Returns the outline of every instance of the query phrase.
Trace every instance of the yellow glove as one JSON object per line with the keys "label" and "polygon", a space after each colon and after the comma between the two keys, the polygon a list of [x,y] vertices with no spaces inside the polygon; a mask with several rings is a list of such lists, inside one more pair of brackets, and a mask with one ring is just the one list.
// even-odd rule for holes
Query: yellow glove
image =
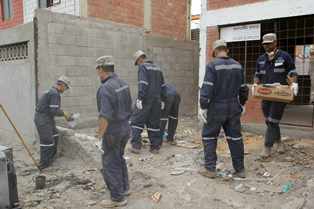
{"label": "yellow glove", "polygon": [[68,121],[72,121],[73,120],[72,115],[73,117],[73,114],[68,112],[64,112],[64,116],[67,122]]}

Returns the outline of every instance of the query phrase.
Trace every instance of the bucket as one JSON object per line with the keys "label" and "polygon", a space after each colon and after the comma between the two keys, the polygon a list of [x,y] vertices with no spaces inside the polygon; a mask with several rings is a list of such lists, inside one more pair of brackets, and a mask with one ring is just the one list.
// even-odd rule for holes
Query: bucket
{"label": "bucket", "polygon": [[33,179],[35,183],[35,187],[37,190],[44,189],[46,185],[46,176],[42,175],[39,175],[34,178],[36,179]]}

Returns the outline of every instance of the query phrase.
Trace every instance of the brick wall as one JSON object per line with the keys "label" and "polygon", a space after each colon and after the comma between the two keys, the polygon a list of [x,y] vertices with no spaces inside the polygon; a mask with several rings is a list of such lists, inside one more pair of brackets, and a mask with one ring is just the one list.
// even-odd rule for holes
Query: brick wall
{"label": "brick wall", "polygon": [[115,1],[109,0],[88,0],[88,16],[93,17],[109,20],[116,22],[128,24],[136,26],[140,26],[142,27],[144,23],[144,9],[143,0],[113,0]]}
{"label": "brick wall", "polygon": [[160,35],[174,38],[178,40],[183,40],[186,38],[187,22],[186,16],[187,12],[187,0],[152,0],[152,32],[156,34],[160,34]]}
{"label": "brick wall", "polygon": [[23,23],[23,0],[12,0],[13,12],[12,18],[9,20],[7,20],[3,21],[3,16],[2,12],[3,10],[1,6],[3,5],[1,3],[0,6],[0,29],[3,29],[15,26]]}
{"label": "brick wall", "polygon": [[224,8],[236,6],[247,4],[254,3],[262,1],[266,1],[264,0],[207,0],[207,8],[208,10],[212,10]]}
{"label": "brick wall", "polygon": [[207,62],[211,60],[212,58],[212,46],[213,42],[217,40],[218,38],[219,40],[219,34],[218,27],[214,26],[210,26],[212,27],[207,27],[207,53],[206,53],[207,55],[206,60]]}

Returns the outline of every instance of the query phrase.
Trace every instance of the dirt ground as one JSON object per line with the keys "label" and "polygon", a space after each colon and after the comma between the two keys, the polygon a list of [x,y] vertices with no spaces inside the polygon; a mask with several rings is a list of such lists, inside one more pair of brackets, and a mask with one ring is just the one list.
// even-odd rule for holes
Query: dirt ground
{"label": "dirt ground", "polygon": [[[177,134],[178,146],[172,146],[165,143],[159,155],[153,155],[149,153],[147,143],[140,155],[131,154],[127,149],[125,156],[127,160],[129,171],[131,194],[128,199],[128,204],[124,209],[271,209],[314,209],[314,141],[309,139],[296,140],[288,137],[284,137],[286,152],[281,155],[274,153],[273,158],[270,162],[261,162],[257,160],[263,143],[263,137],[255,134],[245,133],[245,160],[248,177],[244,180],[232,179],[227,176],[232,170],[231,161],[227,145],[222,134],[219,141],[218,156],[219,178],[211,180],[197,174],[203,163],[203,156],[199,126],[193,119],[181,119]],[[95,147],[86,153],[94,157],[85,157],[80,149],[74,149],[68,146],[63,148],[53,166],[44,172],[47,178],[47,187],[42,190],[35,190],[33,179],[38,173],[30,164],[21,147],[15,150],[15,162],[18,178],[18,186],[21,203],[25,209],[31,208],[42,209],[84,209],[88,208],[97,209],[101,208],[98,202],[109,197],[109,193],[99,172],[100,162],[92,160],[100,158],[100,154]],[[162,195],[158,202],[152,200],[152,195],[158,192]],[[77,132],[91,135],[94,129],[84,129]],[[83,142],[93,147],[93,142],[87,140]],[[144,133],[143,139],[147,141]]]}

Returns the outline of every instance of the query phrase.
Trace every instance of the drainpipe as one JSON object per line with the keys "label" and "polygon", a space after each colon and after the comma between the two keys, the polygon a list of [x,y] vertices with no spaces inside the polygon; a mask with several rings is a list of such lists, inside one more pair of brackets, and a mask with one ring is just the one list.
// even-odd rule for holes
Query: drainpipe
{"label": "drainpipe", "polygon": [[34,64],[35,82],[35,99],[36,105],[38,104],[39,92],[39,88],[38,71],[38,18],[36,17],[33,18],[34,30]]}

